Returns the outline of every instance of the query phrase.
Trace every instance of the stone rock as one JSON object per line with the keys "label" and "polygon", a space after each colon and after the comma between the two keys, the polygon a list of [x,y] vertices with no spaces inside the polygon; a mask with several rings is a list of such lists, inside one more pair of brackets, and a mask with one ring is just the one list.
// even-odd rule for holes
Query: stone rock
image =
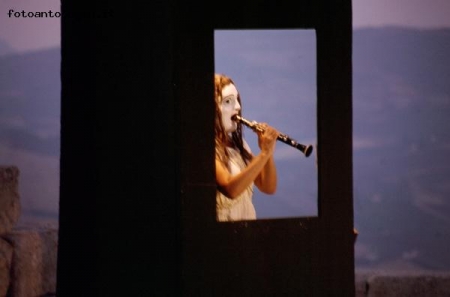
{"label": "stone rock", "polygon": [[14,250],[12,259],[13,263],[11,270],[11,274],[9,296],[14,297],[47,296],[56,292],[57,255],[58,239],[58,233],[57,229],[49,229],[48,228],[35,230],[29,229],[16,229],[4,236],[12,245]]}
{"label": "stone rock", "polygon": [[9,287],[10,281],[10,275],[12,259],[13,251],[13,247],[5,240],[1,238],[0,239],[0,296],[6,296]]}
{"label": "stone rock", "polygon": [[403,275],[398,273],[394,275],[376,275],[371,277],[367,280],[368,290],[368,297],[395,297],[407,296],[410,297],[441,297],[450,296],[450,274],[439,273],[429,274],[417,274]]}
{"label": "stone rock", "polygon": [[366,297],[367,295],[367,280],[371,275],[370,273],[362,272],[355,272],[355,297]]}
{"label": "stone rock", "polygon": [[14,166],[0,166],[0,235],[3,235],[11,231],[17,222],[20,216],[21,211],[20,198],[18,190],[18,185],[19,169]]}

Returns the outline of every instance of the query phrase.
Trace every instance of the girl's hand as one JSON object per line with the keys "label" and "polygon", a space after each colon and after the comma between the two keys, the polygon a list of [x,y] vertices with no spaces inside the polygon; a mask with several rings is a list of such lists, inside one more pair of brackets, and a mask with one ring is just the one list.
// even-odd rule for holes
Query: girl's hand
{"label": "girl's hand", "polygon": [[278,136],[280,133],[274,128],[265,123],[259,123],[259,127],[264,131],[257,131],[258,139],[258,143],[259,147],[263,152],[271,154],[274,152]]}

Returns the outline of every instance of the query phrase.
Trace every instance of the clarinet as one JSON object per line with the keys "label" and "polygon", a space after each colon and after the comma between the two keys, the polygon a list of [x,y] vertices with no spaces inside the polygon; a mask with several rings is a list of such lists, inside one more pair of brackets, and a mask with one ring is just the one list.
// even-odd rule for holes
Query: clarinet
{"label": "clarinet", "polygon": [[[280,133],[278,136],[277,140],[289,145],[299,150],[304,153],[305,156],[307,157],[311,154],[313,150],[313,146],[311,145],[304,145],[299,143],[295,140],[288,136],[288,135]],[[263,132],[264,130],[259,124],[258,122],[254,121],[250,121],[238,115],[234,115],[232,118],[233,121],[240,122],[254,131],[258,131]]]}

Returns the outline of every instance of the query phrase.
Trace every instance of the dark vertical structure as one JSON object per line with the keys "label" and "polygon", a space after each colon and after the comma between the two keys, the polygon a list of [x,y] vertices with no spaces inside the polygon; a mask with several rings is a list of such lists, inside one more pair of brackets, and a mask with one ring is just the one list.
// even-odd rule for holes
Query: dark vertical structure
{"label": "dark vertical structure", "polygon": [[89,4],[73,1],[62,1],[62,104],[60,217],[57,292],[59,296],[178,296],[180,252],[178,233],[180,228],[178,171],[179,149],[177,143],[177,122],[172,80],[173,58],[172,6],[170,1],[121,2],[107,1]]}
{"label": "dark vertical structure", "polygon": [[[183,292],[188,296],[354,296],[353,219],[352,194],[352,126],[351,65],[351,1],[242,1],[237,3],[227,2],[226,7],[211,8],[206,14],[200,13],[195,6],[186,5],[177,10],[177,37],[176,52],[177,95],[182,109],[181,142],[184,149],[181,166],[182,204]],[[213,126],[214,103],[213,98],[214,48],[213,34],[215,29],[294,29],[315,29],[317,37],[318,141],[319,171],[319,216],[315,218],[286,219],[231,223],[219,223],[215,221],[215,183],[212,164],[214,159]]]}
{"label": "dark vertical structure", "polygon": [[[60,223],[57,296],[354,296],[353,216],[352,185],[351,1],[228,1],[224,3],[203,3],[199,1],[162,1],[114,5],[110,3],[90,9],[90,17],[80,17],[87,12],[79,3],[63,3],[62,11],[67,14],[62,20],[62,129]],[[215,219],[213,72],[214,68],[214,29],[316,29],[317,38],[318,130],[319,178],[318,217],[227,223],[218,223]]]}

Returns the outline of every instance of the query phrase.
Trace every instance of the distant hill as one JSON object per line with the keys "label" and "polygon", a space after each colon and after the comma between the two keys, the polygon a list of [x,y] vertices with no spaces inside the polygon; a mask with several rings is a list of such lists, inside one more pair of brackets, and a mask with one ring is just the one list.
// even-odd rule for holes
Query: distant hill
{"label": "distant hill", "polygon": [[59,48],[45,50],[23,54],[10,54],[0,57],[0,165],[17,165],[20,171],[19,186],[23,210],[20,222],[41,220],[45,221],[58,219],[59,183],[60,124],[60,92],[61,88],[60,75],[60,52]]}
{"label": "distant hill", "polygon": [[0,139],[7,140],[8,145],[18,149],[23,149],[59,157],[60,117],[60,92],[61,88],[60,75],[60,53],[58,48],[48,50],[24,54],[17,54],[0,57]]}
{"label": "distant hill", "polygon": [[389,27],[380,29],[364,29],[354,31],[353,55],[354,149],[354,199],[355,225],[360,231],[357,247],[357,266],[369,266],[376,267],[389,262],[406,261],[424,269],[450,269],[450,256],[445,250],[450,244],[450,161],[450,59],[450,29],[434,30],[417,30]]}
{"label": "distant hill", "polygon": [[[408,266],[423,269],[450,269],[450,254],[445,251],[450,244],[450,58],[450,29],[434,30],[418,30],[394,27],[355,30],[353,36],[353,122],[354,151],[353,158],[354,182],[354,202],[355,226],[360,232],[356,245],[356,268],[403,269]],[[281,195],[291,195],[299,198],[309,193],[302,193],[300,184],[305,182],[304,177],[298,177],[299,182],[283,182]],[[272,208],[283,207],[272,201],[277,199],[258,198],[260,194],[256,192],[255,203],[264,217],[267,213],[263,207],[270,203]],[[290,162],[278,161],[278,169],[285,174]],[[284,101],[285,108],[289,110],[289,103]],[[311,202],[303,208],[311,209]],[[289,213],[288,205],[283,213]]]}
{"label": "distant hill", "polygon": [[7,42],[1,39],[0,40],[0,56],[1,56],[13,53],[15,52],[15,49],[10,46]]}

